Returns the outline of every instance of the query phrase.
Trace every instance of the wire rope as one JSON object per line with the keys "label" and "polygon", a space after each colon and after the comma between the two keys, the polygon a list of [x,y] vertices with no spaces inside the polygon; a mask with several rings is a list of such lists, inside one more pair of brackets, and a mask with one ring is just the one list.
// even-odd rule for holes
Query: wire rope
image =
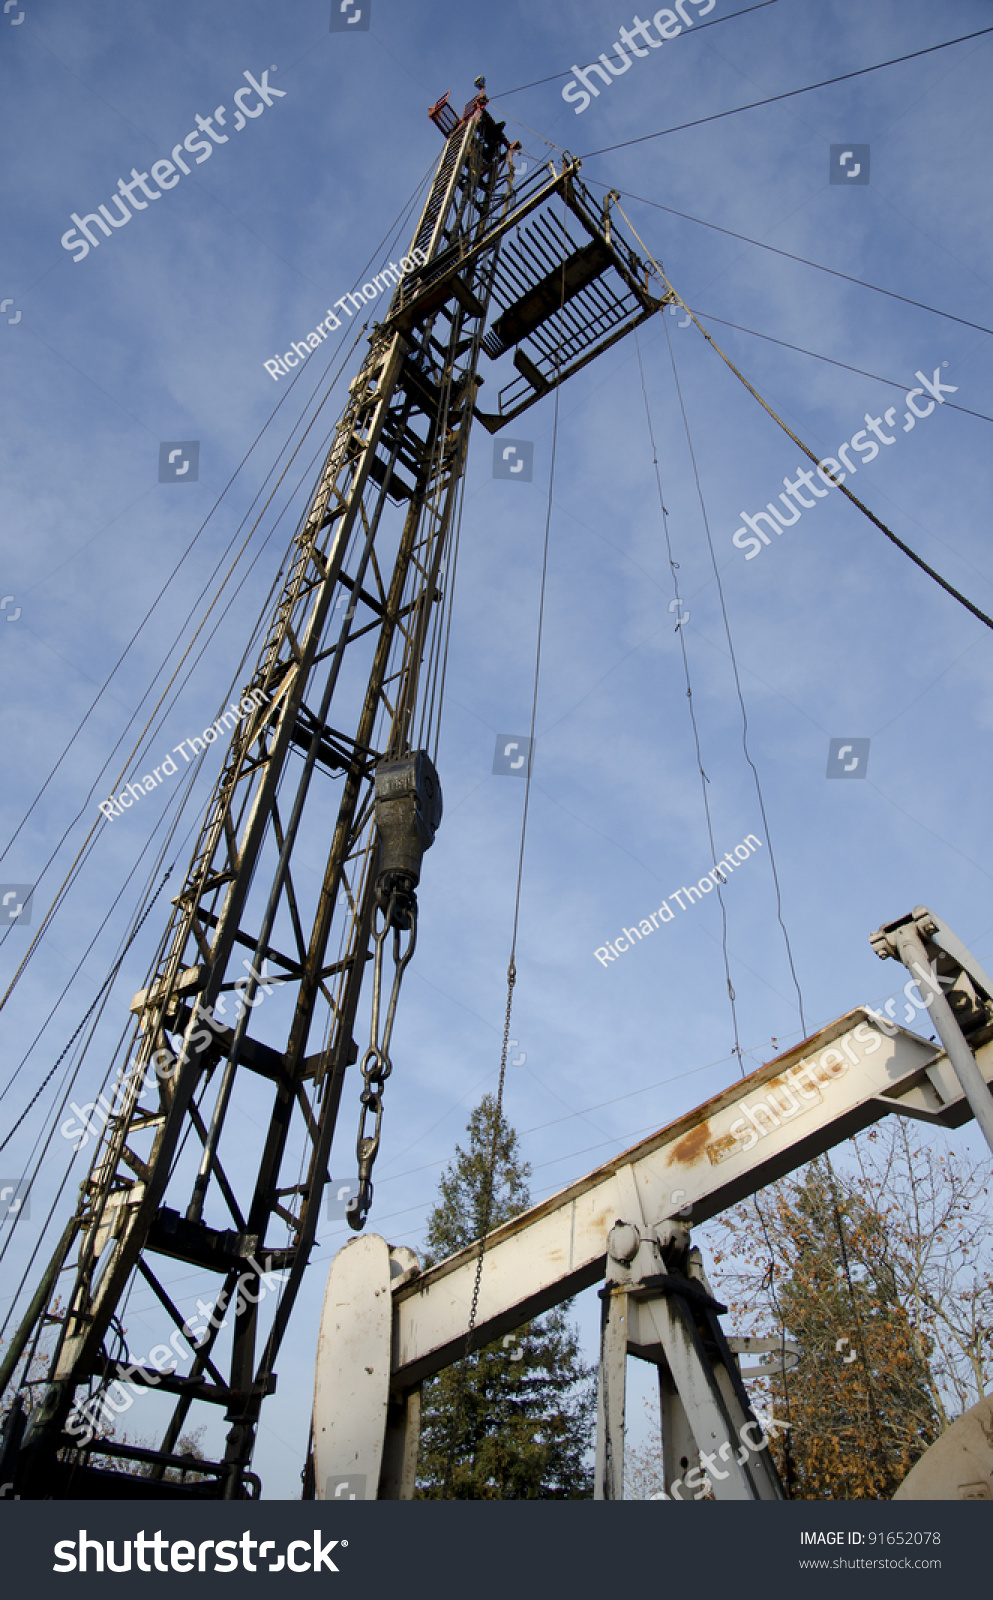
{"label": "wire rope", "polygon": [[781,92],[744,105],[688,121],[668,128],[586,152],[582,159],[627,148],[681,131],[718,121],[739,113],[785,100],[825,87],[847,81],[936,52],[943,49],[993,33],[992,26],[894,58],[834,76],[825,80],[788,91]]}
{"label": "wire rope", "polygon": [[[692,30],[694,34],[712,26],[729,21],[777,2],[777,0],[759,0],[759,3],[746,7],[741,10],[713,19],[709,22],[697,22]],[[500,91],[491,99],[503,99],[526,90],[568,76],[575,68],[570,68],[512,89]],[[674,37],[687,37],[686,33]]]}
{"label": "wire rope", "polygon": [[927,304],[813,260],[753,238],[731,229],[692,215],[605,183],[587,175],[583,181],[600,188],[611,189],[621,196],[728,236],[784,258],[793,261],[929,313],[993,336],[993,329]]}
{"label": "wire rope", "polygon": [[[693,470],[695,484],[718,594],[742,721],[742,748],[752,773],[764,826],[776,896],[777,915],[795,988],[803,1038],[807,1035],[802,992],[795,966],[790,937],[783,917],[781,887],[759,773],[747,745],[748,722],[727,610],[692,438],[669,331],[666,325],[666,336],[675,385]],[[788,1425],[784,1456],[787,1499],[791,1498],[794,1478],[791,1435],[792,1429],[792,1410],[785,1358],[786,1322],[775,1286],[775,1254],[759,1197],[756,1193],[751,1198],[769,1254],[769,1292],[780,1324],[783,1388]],[[842,1260],[849,1299],[859,1336],[860,1348],[864,1351],[861,1320],[850,1272],[844,1234],[841,1204],[836,1178],[829,1154],[825,1153],[825,1160],[834,1206],[834,1217],[841,1246]],[[864,1354],[867,1392],[881,1461],[883,1453],[881,1429],[869,1366]],[[735,1010],[732,1003],[732,1020],[735,1036],[735,1051],[742,1077],[746,1076],[741,1054]]]}
{"label": "wire rope", "polygon": [[[157,607],[201,536],[211,518],[219,508],[227,493],[286,399],[295,382],[301,375],[302,370],[296,373],[277,403],[272,412],[232,475],[183,554],[135,630],[124,650],[112,668],[70,740],[42,785],[4,850],[4,855],[16,839],[53,779],[98,703],[106,691],[124,660]],[[223,579],[218,593],[201,622],[200,626],[194,634],[172,677],[168,682],[164,691],[152,713],[151,717],[140,734],[129,756],[118,781],[122,780],[125,772],[129,769],[132,761],[135,757],[142,741],[148,733],[156,713],[160,708],[170,687],[174,683],[180,668],[190,652],[198,634],[204,626],[207,617],[219,599],[225,585],[229,580],[255,531],[272,502],[276,492],[288,473],[289,468],[314,424],[330,398],[331,393],[351,355],[362,336],[368,324],[363,324],[359,329],[351,346],[330,383],[325,390],[323,397],[313,417],[304,430],[272,492],[256,519],[248,536],[230,568],[227,578]],[[6,992],[0,1000],[0,1009],[2,1009],[35,951],[70,885],[74,869],[81,864],[79,855],[70,868],[69,873],[57,892],[54,901],[29,947],[22,962]],[[411,211],[433,168],[433,162],[428,173],[420,179],[411,195],[405,203],[394,222],[367,260],[366,268],[384,243],[402,228],[404,217]],[[282,446],[280,453],[288,447],[293,433],[302,423],[307,409],[312,402],[315,395],[325,383],[327,373],[336,355],[341,349],[347,336],[347,329],[330,356],[323,372],[318,379],[314,390],[306,403],[303,415],[299,422],[295,423],[286,445]],[[76,816],[63,832],[62,836],[34,884],[35,890],[48,869],[72,828],[82,815],[97,785],[94,783]],[[141,705],[152,690],[152,686],[160,672],[164,670],[165,662],[156,671],[148,688],[143,695],[138,708],[131,716],[115,746],[115,750],[119,748],[129,728],[139,714]],[[250,506],[228,544],[227,548],[229,552],[239,532],[250,516],[252,508]],[[278,463],[278,456],[277,461],[269,470],[253,501],[255,503],[264,491],[265,482],[276,470]],[[191,607],[183,624],[180,633],[192,619],[196,609],[196,602]],[[84,842],[83,850],[99,826],[99,821],[95,821],[88,838]],[[217,573],[224,558],[222,554],[208,583],[212,582]],[[225,607],[223,615],[229,610],[233,597],[230,597]],[[165,660],[175,647],[171,645]],[[9,927],[6,932],[10,932]]]}
{"label": "wire rope", "polygon": [[[741,383],[778,425],[815,465],[819,467],[819,459],[759,393],[719,346],[675,289],[634,228],[619,204],[617,208],[642,246],[667,288],[694,323],[707,341]],[[894,544],[943,589],[989,628],[993,630],[993,618],[990,617],[945,579],[902,540],[841,482],[832,476],[829,481],[852,503]]]}
{"label": "wire rope", "polygon": [[[309,432],[316,422],[319,411],[308,426],[286,464],[280,477],[229,567],[228,576],[222,583],[206,610],[136,740],[113,786],[114,790],[122,782],[165,700],[206,625],[214,608],[218,605],[224,593],[224,585],[230,578],[246,550],[257,528]],[[0,1001],[0,1010],[6,1004],[60,906],[75,872],[81,864],[83,853],[96,835],[104,818],[102,816],[94,821],[91,828],[29,947]],[[61,846],[57,846],[38,880],[39,882]],[[362,334],[360,330],[352,347],[352,351]],[[228,604],[232,603],[233,597],[229,597]]]}
{"label": "wire rope", "polygon": [[[906,383],[886,378],[881,375],[797,345],[784,339],[740,325],[701,309],[699,315],[734,330],[804,355],[848,372],[863,376],[897,390],[906,390]],[[993,417],[945,399],[942,404],[949,409],[993,424]]]}

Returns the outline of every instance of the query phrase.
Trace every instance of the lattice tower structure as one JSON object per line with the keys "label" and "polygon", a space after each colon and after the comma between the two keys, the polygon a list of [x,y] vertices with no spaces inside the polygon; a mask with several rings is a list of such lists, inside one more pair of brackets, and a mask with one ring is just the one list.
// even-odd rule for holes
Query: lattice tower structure
{"label": "lattice tower structure", "polygon": [[[357,1057],[355,1022],[372,939],[375,887],[374,775],[378,763],[436,742],[453,535],[473,418],[493,433],[649,316],[670,298],[611,227],[609,203],[595,209],[568,157],[516,180],[512,147],[480,94],[458,115],[444,97],[430,113],[447,140],[411,242],[425,264],[401,277],[383,323],[375,325],[312,497],[292,540],[282,589],[246,692],[257,691],[258,709],[235,727],[186,875],[145,987],[132,1002],[135,1021],[122,1093],[100,1139],[76,1208],[0,1369],[5,1385],[44,1330],[55,1344],[42,1400],[8,1410],[3,1456],[22,1498],[253,1497],[261,1488],[250,1468],[262,1402],[276,1387],[275,1363],[315,1240],[346,1069]],[[98,1438],[82,1450],[69,1426],[89,1394],[120,1379],[169,1397],[171,1415],[157,1450]],[[173,1349],[196,1348],[184,1374],[132,1361],[121,1320],[131,1285],[146,1284],[171,1325]],[[220,1316],[195,1334],[162,1280],[162,1257],[193,1268],[215,1304],[229,1308],[230,1354],[221,1356]],[[222,1406],[229,1426],[224,1460],[193,1462],[175,1452],[192,1406]],[[515,372],[489,413],[478,408],[480,354],[494,361],[512,350]],[[264,998],[266,1031],[280,1046],[252,1037],[251,1021]],[[324,853],[317,889],[309,859],[316,832]],[[140,1098],[154,1073],[156,1105]],[[226,1016],[226,995],[239,999],[237,1016]]]}

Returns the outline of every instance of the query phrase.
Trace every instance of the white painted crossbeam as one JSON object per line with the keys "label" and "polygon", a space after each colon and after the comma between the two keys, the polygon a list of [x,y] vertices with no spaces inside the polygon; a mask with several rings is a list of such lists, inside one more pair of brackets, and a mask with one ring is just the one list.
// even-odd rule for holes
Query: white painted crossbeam
{"label": "white painted crossbeam", "polygon": [[[604,1277],[607,1233],[616,1220],[653,1224],[677,1214],[698,1225],[892,1111],[949,1126],[961,1126],[972,1114],[942,1048],[857,1008],[655,1134],[490,1234],[485,1254],[473,1348],[478,1348]],[[478,1252],[474,1245],[394,1290],[392,1386],[405,1389],[456,1360],[464,1351]],[[986,1082],[993,1080],[993,1045],[980,1047],[976,1056]]]}

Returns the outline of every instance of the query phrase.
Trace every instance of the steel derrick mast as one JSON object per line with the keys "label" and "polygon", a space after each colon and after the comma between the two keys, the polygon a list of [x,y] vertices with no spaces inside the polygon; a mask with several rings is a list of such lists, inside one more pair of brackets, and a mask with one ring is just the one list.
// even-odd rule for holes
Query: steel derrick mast
{"label": "steel derrick mast", "polygon": [[[411,242],[413,269],[401,276],[384,322],[375,326],[286,565],[286,577],[246,692],[257,706],[236,725],[149,981],[130,1006],[136,1020],[123,1082],[67,1228],[1,1369],[6,1385],[45,1325],[56,1340],[44,1396],[31,1410],[18,1400],[8,1412],[1,1458],[22,1497],[245,1496],[259,1490],[249,1468],[262,1400],[275,1389],[275,1361],[314,1242],[346,1070],[361,1052],[353,1034],[367,963],[375,968],[374,1035],[383,944],[390,929],[411,939],[414,905],[406,834],[384,889],[391,802],[421,819],[433,772],[426,744],[437,734],[453,530],[473,417],[493,433],[653,312],[667,298],[583,190],[568,158],[515,185],[513,149],[480,93],[459,116],[443,97],[430,114],[447,141]],[[156,1451],[96,1440],[80,1448],[79,1406],[122,1376],[170,1397],[173,1412]],[[186,1374],[133,1360],[119,1322],[133,1283],[148,1288],[172,1327],[172,1349],[193,1356]],[[222,1406],[229,1427],[224,1461],[197,1464],[195,1482],[167,1480],[187,1417],[200,1402]],[[195,1268],[227,1317],[185,1318],[160,1278],[162,1256]],[[360,1177],[376,1154],[386,1044],[365,1052]],[[488,413],[478,409],[480,352],[495,362],[512,350],[515,372]],[[307,881],[317,818],[324,853],[317,890]],[[281,1048],[253,1036],[254,1009],[264,1003],[265,1033],[280,1029]],[[245,1156],[245,1114],[260,1127],[257,1161]],[[141,1477],[110,1470],[105,1456],[132,1458]],[[229,1328],[230,1351],[223,1371],[220,1327]]]}

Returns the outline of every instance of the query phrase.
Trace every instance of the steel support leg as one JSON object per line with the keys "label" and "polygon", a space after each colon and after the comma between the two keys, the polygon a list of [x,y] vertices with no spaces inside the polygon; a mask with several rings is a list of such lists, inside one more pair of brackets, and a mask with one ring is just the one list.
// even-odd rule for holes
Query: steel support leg
{"label": "steel support leg", "polygon": [[420,1428],[421,1392],[419,1387],[392,1397],[388,1408],[382,1467],[378,1499],[412,1500],[415,1495]]}
{"label": "steel support leg", "polygon": [[661,1363],[658,1367],[663,1474],[663,1489],[671,1496],[673,1482],[684,1480],[686,1472],[696,1465],[699,1453],[685,1408],[668,1367]]}
{"label": "steel support leg", "polygon": [[628,1334],[628,1297],[624,1288],[608,1287],[602,1294],[602,1328],[598,1391],[597,1440],[594,1500],[622,1500],[623,1494],[626,1366]]}
{"label": "steel support leg", "polygon": [[[733,1358],[726,1351],[722,1335],[716,1345],[717,1363],[713,1363],[696,1326],[688,1301],[679,1293],[652,1296],[646,1303],[702,1461],[717,1500],[751,1501],[783,1498],[771,1463],[748,1431],[758,1427],[732,1369]],[[702,1482],[697,1475],[684,1484],[687,1489],[698,1490]],[[690,1498],[682,1488],[673,1492],[673,1498]]]}

